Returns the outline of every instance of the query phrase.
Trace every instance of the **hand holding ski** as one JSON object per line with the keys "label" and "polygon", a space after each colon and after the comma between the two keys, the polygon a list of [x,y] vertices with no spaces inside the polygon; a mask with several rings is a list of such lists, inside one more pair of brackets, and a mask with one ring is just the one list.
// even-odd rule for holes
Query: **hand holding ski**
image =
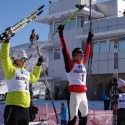
{"label": "hand holding ski", "polygon": [[70,14],[72,15],[67,19],[62,22],[62,25],[65,25],[73,20],[74,20],[74,19],[77,15],[84,7],[86,5],[76,5],[75,7],[78,9],[74,12]]}
{"label": "hand holding ski", "polygon": [[[84,7],[86,5],[76,5],[75,7],[78,9],[76,11],[71,13],[70,17],[62,22],[62,25],[65,25],[73,20],[74,20],[74,19],[77,15]],[[58,29],[56,31],[52,33],[48,41],[52,39],[53,36],[59,32]]]}
{"label": "hand holding ski", "polygon": [[41,6],[35,11],[27,17],[18,22],[14,25],[10,27],[8,27],[5,31],[5,32],[0,35],[0,43],[6,40],[7,39],[8,39],[14,36],[15,33],[19,30],[25,26],[29,23],[36,19],[43,11],[42,8],[43,10],[44,5]]}

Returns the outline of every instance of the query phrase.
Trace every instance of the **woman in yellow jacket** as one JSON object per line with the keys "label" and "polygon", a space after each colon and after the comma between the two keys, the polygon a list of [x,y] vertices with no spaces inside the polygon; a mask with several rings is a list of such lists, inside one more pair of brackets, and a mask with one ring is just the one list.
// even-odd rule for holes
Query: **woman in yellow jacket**
{"label": "woman in yellow jacket", "polygon": [[30,83],[34,83],[39,79],[41,72],[41,65],[43,61],[43,57],[38,58],[38,61],[31,74],[25,68],[26,63],[28,58],[26,52],[23,50],[18,50],[14,55],[14,60],[13,62],[9,56],[10,46],[9,40],[5,40],[2,44],[0,53],[2,69],[6,80],[8,91],[6,96],[6,100],[5,102],[6,104],[4,112],[4,124],[7,125],[28,125],[29,123],[29,114],[30,100],[29,85]]}

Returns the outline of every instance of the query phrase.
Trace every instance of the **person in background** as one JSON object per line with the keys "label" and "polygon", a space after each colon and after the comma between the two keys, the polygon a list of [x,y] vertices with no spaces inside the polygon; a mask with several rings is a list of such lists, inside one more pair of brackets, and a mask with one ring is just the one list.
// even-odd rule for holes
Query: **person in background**
{"label": "person in background", "polygon": [[60,119],[61,122],[61,125],[67,125],[68,121],[68,109],[64,103],[62,101],[61,106],[60,117],[61,121]]}
{"label": "person in background", "polygon": [[4,125],[29,125],[29,116],[30,98],[29,85],[30,83],[34,83],[39,80],[40,75],[42,72],[42,68],[41,66],[43,61],[43,57],[42,56],[38,58],[37,64],[35,66],[31,74],[25,68],[28,58],[26,53],[25,51],[20,49],[16,51],[15,49],[15,52],[13,56],[13,62],[11,59],[9,55],[10,53],[10,44],[8,36],[5,33],[5,37],[8,38],[8,39],[4,40],[3,41],[1,47],[0,54],[2,70],[3,70],[4,76],[5,77],[8,90],[6,97],[5,104],[6,104],[4,112]]}
{"label": "person in background", "polygon": [[117,82],[118,84],[118,89],[119,93],[118,100],[118,104],[117,117],[117,125],[125,125],[125,81],[124,80],[119,78]]}
{"label": "person in background", "polygon": [[102,99],[104,103],[104,110],[109,110],[110,108],[110,96],[104,91],[106,90],[102,90]]}
{"label": "person in background", "polygon": [[92,32],[89,32],[87,41],[84,52],[83,51],[81,48],[77,47],[72,51],[72,60],[71,58],[63,36],[64,25],[59,25],[57,29],[59,34],[61,44],[63,56],[64,58],[65,68],[67,75],[69,84],[68,89],[69,93],[70,91],[69,109],[70,118],[68,122],[68,125],[74,125],[76,124],[76,120],[78,113],[78,109],[80,113],[78,114],[81,114],[79,118],[79,125],[85,125],[87,124],[88,106],[88,102],[86,94],[87,89],[86,84],[86,79],[87,73],[85,65],[87,64],[89,56],[90,56],[92,41],[93,34],[90,33]]}
{"label": "person in background", "polygon": [[100,100],[102,100],[102,90],[103,88],[102,83],[98,83],[100,84],[97,84],[97,90],[96,88],[97,94],[97,98]]}

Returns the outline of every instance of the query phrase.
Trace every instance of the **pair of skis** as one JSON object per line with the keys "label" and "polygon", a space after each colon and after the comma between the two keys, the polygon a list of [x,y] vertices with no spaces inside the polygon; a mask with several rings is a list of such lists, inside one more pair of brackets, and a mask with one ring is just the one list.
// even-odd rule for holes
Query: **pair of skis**
{"label": "pair of skis", "polygon": [[6,32],[3,32],[0,36],[0,43],[5,40],[9,38],[14,36],[17,31],[24,27],[29,23],[35,20],[43,11],[44,5],[41,6],[32,13],[27,17],[21,20],[14,25],[10,27],[9,27],[4,31]]}
{"label": "pair of skis", "polygon": [[[86,5],[78,5],[74,6],[77,8],[74,12],[73,11],[67,20],[66,18],[63,22],[62,20],[62,23],[60,24],[65,25],[69,23],[74,20],[77,15],[85,6]],[[50,41],[58,32],[58,29],[56,29],[50,36],[48,40],[46,41]]]}

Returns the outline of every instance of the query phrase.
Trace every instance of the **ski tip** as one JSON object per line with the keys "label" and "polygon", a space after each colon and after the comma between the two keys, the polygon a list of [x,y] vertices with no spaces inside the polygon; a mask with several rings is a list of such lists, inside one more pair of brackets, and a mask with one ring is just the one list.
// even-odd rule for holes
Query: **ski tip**
{"label": "ski tip", "polygon": [[80,10],[82,10],[83,9],[85,5],[81,5],[77,4],[74,6]]}
{"label": "ski tip", "polygon": [[46,5],[43,5],[39,7],[38,10],[39,12],[42,8],[43,10],[43,7]]}

